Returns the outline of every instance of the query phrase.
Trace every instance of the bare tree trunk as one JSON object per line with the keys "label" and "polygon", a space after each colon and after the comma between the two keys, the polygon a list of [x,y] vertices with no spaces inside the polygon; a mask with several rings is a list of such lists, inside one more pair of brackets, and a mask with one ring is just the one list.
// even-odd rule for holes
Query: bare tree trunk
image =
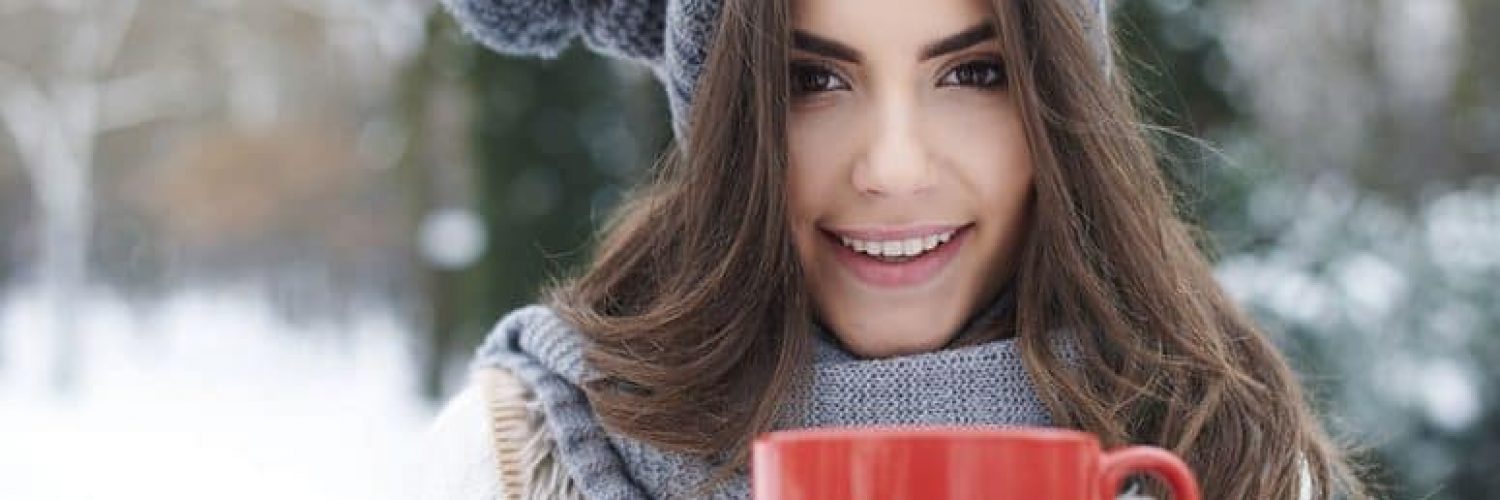
{"label": "bare tree trunk", "polygon": [[87,281],[92,213],[91,174],[96,139],[100,132],[100,90],[125,35],[134,22],[137,0],[112,1],[113,9],[80,9],[86,16],[75,30],[57,30],[70,37],[55,56],[59,66],[55,75],[39,75],[35,78],[14,67],[0,65],[0,118],[14,139],[39,207],[41,232],[40,263],[37,281],[44,311],[45,332],[52,341],[44,376],[58,392],[71,391],[81,365],[75,310]]}

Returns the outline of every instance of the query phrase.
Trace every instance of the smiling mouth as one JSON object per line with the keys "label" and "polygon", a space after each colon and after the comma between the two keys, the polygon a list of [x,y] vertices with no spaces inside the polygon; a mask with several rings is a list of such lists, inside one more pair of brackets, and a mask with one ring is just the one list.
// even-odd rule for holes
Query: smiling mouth
{"label": "smiling mouth", "polygon": [[883,287],[906,287],[930,281],[953,259],[972,231],[973,223],[963,225],[937,226],[896,230],[838,231],[821,228],[826,240],[834,249],[836,260],[855,278],[868,284]]}
{"label": "smiling mouth", "polygon": [[975,225],[971,222],[963,224],[948,224],[893,228],[839,227],[821,227],[817,228],[833,241],[857,252],[874,257],[894,258],[919,256],[935,249],[951,241],[957,233]]}
{"label": "smiling mouth", "polygon": [[835,236],[843,246],[886,263],[902,263],[916,259],[948,243],[961,228],[954,228],[939,233],[901,239],[871,240],[853,238],[846,236]]}

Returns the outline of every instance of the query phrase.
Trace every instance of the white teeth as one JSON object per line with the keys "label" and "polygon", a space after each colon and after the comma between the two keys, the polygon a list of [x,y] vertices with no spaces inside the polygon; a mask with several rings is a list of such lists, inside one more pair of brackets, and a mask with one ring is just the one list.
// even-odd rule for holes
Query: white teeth
{"label": "white teeth", "polygon": [[902,245],[903,255],[908,256],[914,256],[922,252],[923,240],[918,238],[919,239],[908,239],[902,241]]}
{"label": "white teeth", "polygon": [[903,252],[903,248],[900,241],[885,241],[881,243],[882,250],[882,254],[887,257],[891,257],[900,256]]}
{"label": "white teeth", "polygon": [[920,255],[950,241],[956,231],[949,232],[921,237],[897,240],[871,241],[858,240],[846,237],[840,237],[842,243],[856,251],[874,256],[889,257],[912,257]]}

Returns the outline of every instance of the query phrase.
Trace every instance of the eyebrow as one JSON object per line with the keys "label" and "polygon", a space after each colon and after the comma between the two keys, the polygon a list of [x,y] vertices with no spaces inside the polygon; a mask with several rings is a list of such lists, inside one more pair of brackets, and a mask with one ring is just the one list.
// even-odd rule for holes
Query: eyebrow
{"label": "eyebrow", "polygon": [[986,23],[968,28],[950,36],[927,45],[921,50],[921,61],[959,51],[996,38],[997,34],[992,24]]}
{"label": "eyebrow", "polygon": [[[923,46],[920,52],[920,60],[923,61],[965,49],[986,41],[996,38],[997,34],[993,24],[983,23],[963,30],[959,32]],[[794,48],[834,59],[855,63],[859,62],[863,57],[859,51],[840,42],[819,36],[803,30],[793,30],[793,44]]]}

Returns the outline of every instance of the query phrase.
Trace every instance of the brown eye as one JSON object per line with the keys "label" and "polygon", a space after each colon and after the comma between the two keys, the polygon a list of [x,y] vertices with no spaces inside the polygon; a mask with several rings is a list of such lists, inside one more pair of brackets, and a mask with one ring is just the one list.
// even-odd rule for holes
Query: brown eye
{"label": "brown eye", "polygon": [[814,64],[800,63],[792,65],[790,69],[791,89],[794,94],[806,94],[842,90],[850,90],[848,84],[834,72],[820,65]]}
{"label": "brown eye", "polygon": [[991,89],[1001,87],[1006,84],[1006,76],[1003,68],[998,62],[987,60],[979,60],[965,63],[954,68],[944,75],[939,84],[977,87],[983,89]]}

